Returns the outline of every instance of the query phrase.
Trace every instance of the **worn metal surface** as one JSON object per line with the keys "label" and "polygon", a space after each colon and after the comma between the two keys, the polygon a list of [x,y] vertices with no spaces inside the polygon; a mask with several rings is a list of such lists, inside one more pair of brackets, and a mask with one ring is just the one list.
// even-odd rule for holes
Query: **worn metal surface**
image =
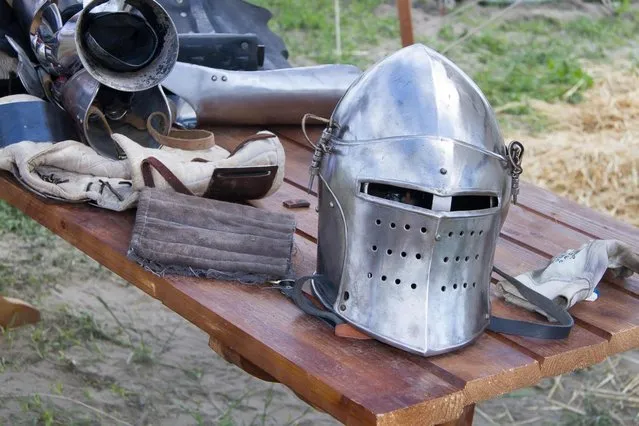
{"label": "worn metal surface", "polygon": [[158,85],[171,71],[178,58],[178,40],[177,31],[173,22],[170,17],[160,4],[153,0],[126,0],[125,4],[134,7],[146,20],[150,26],[155,32],[158,44],[154,57],[149,64],[133,72],[123,72],[113,69],[109,62],[92,52],[85,36],[91,20],[89,15],[93,9],[105,4],[109,0],[95,0],[86,5],[78,17],[75,38],[79,57],[85,69],[97,80],[109,87],[122,91],[133,92],[146,90]]}
{"label": "worn metal surface", "polygon": [[304,114],[329,115],[343,94],[361,73],[357,67],[348,65],[326,65],[274,70],[252,71],[227,71],[178,62],[170,74],[162,83],[164,87],[182,98],[191,106],[197,115],[198,124],[253,124],[257,125],[274,124],[299,124]]}
{"label": "worn metal surface", "polygon": [[[95,149],[100,154],[110,158],[124,158],[124,154],[110,136],[110,132],[123,134],[143,146],[156,148],[160,146],[152,137],[146,129],[132,124],[131,116],[136,118],[134,122],[146,123],[147,118],[154,112],[160,112],[171,118],[171,112],[165,95],[161,87],[157,86],[136,93],[120,92],[102,85],[89,74],[87,70],[82,70],[74,75],[62,88],[59,97],[64,108],[72,117],[84,142]],[[90,109],[94,104],[105,114],[110,130],[105,127],[103,122]],[[164,134],[168,133],[168,129],[162,129]],[[120,101],[126,98],[126,102]]]}
{"label": "worn metal surface", "polygon": [[413,45],[397,52],[370,69],[345,94],[332,115],[333,127],[328,138],[328,151],[322,159],[320,171],[318,255],[318,273],[326,275],[332,284],[314,283],[314,291],[344,319],[368,334],[396,347],[423,355],[431,355],[450,351],[471,343],[488,326],[490,309],[489,285],[496,240],[509,208],[511,184],[505,146],[492,110],[479,88],[451,61],[422,45]]}

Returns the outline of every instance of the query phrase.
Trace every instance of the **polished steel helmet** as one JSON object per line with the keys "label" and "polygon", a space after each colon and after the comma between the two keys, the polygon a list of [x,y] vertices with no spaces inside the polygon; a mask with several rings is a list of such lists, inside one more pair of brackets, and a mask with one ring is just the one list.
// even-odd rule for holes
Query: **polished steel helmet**
{"label": "polished steel helmet", "polygon": [[319,219],[317,275],[324,277],[311,282],[316,296],[343,320],[376,339],[407,351],[423,355],[439,354],[467,345],[479,336],[489,324],[490,312],[489,284],[497,238],[508,211],[511,197],[516,194],[519,170],[503,139],[491,106],[475,83],[451,61],[426,46],[418,44],[401,49],[366,71],[348,90],[337,105],[317,145],[311,172],[319,176]]}

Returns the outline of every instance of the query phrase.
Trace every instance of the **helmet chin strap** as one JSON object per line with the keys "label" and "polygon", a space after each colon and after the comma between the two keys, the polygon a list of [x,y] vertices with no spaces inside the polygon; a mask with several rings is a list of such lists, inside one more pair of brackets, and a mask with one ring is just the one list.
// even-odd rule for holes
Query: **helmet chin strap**
{"label": "helmet chin strap", "polygon": [[[574,320],[565,308],[555,303],[551,300],[524,285],[518,280],[497,267],[493,265],[493,271],[507,280],[531,303],[542,309],[559,322],[556,324],[546,324],[502,318],[501,317],[491,316],[488,328],[490,331],[507,334],[546,339],[562,339],[568,337],[574,324]],[[347,323],[334,312],[333,307],[322,304],[325,309],[319,308],[309,296],[305,295],[302,289],[304,284],[309,280],[322,281],[326,282],[327,278],[323,275],[316,274],[302,277],[295,280],[287,280],[285,285],[278,281],[282,293],[288,297],[305,313],[321,319],[334,328]]]}

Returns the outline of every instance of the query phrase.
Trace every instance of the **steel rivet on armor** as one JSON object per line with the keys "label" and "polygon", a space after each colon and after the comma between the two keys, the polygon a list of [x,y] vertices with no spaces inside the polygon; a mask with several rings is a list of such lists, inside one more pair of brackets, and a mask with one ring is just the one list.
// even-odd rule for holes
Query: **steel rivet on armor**
{"label": "steel rivet on armor", "polygon": [[249,46],[247,42],[243,42],[241,43],[241,47],[243,50],[247,50]]}
{"label": "steel rivet on armor", "polygon": [[319,212],[319,206],[316,206],[315,210],[318,214]]}
{"label": "steel rivet on armor", "polygon": [[485,319],[488,319],[486,320],[490,319],[490,314],[486,313],[485,315]]}
{"label": "steel rivet on armor", "polygon": [[222,78],[222,81],[227,81],[227,77],[226,76],[222,76],[221,80]]}
{"label": "steel rivet on armor", "polygon": [[331,201],[330,200],[329,205],[332,209],[334,207],[334,203]]}
{"label": "steel rivet on armor", "polygon": [[344,311],[346,310],[346,306],[342,304],[341,306],[340,304],[340,310]]}
{"label": "steel rivet on armor", "polygon": [[441,235],[439,234],[437,234],[435,238],[436,241],[440,241],[441,239]]}
{"label": "steel rivet on armor", "polygon": [[447,174],[447,170],[445,168],[441,168],[440,171],[441,174],[443,175]]}
{"label": "steel rivet on armor", "polygon": [[185,18],[187,17],[187,13],[185,12],[181,12],[180,15],[181,17]]}
{"label": "steel rivet on armor", "polygon": [[217,76],[215,75],[214,74],[211,78],[212,81],[217,81]]}

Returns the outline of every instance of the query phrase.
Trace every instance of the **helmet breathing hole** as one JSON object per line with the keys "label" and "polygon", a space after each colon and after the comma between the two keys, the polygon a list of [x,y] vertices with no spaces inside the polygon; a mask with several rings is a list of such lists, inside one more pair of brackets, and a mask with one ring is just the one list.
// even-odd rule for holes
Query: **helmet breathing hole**
{"label": "helmet breathing hole", "polygon": [[476,286],[476,282],[473,282],[472,285],[474,289]]}
{"label": "helmet breathing hole", "polygon": [[446,286],[442,286],[441,289],[442,292],[445,292],[446,290]]}
{"label": "helmet breathing hole", "polygon": [[467,262],[469,261],[469,256],[467,256],[463,259]]}
{"label": "helmet breathing hole", "polygon": [[459,235],[462,236],[464,235],[464,231],[460,231]]}
{"label": "helmet breathing hole", "polygon": [[467,288],[468,284],[469,283],[465,282],[463,284],[463,288]]}
{"label": "helmet breathing hole", "polygon": [[386,281],[387,277],[384,275],[382,275],[381,278],[382,281]]}
{"label": "helmet breathing hole", "polygon": [[448,235],[450,237],[454,236],[453,235],[453,232],[449,232]]}
{"label": "helmet breathing hole", "polygon": [[408,224],[407,224],[404,226],[405,230],[409,230],[410,229],[410,225]]}
{"label": "helmet breathing hole", "polygon": [[425,227],[421,227],[421,233],[425,233],[427,232],[427,228]]}
{"label": "helmet breathing hole", "polygon": [[369,279],[372,278],[373,274],[369,272],[367,275]]}
{"label": "helmet breathing hole", "polygon": [[406,257],[407,255],[407,253],[405,252],[401,252],[401,257]]}
{"label": "helmet breathing hole", "polygon": [[399,279],[395,279],[395,284],[400,284],[401,282],[401,280]]}
{"label": "helmet breathing hole", "polygon": [[449,259],[448,257],[444,257],[443,261],[445,262],[443,263],[447,263]]}
{"label": "helmet breathing hole", "polygon": [[377,246],[375,245],[372,246],[372,251],[377,251]]}
{"label": "helmet breathing hole", "polygon": [[472,232],[471,230],[470,235],[473,236],[475,232],[473,230]]}
{"label": "helmet breathing hole", "polygon": [[393,251],[390,249],[388,249],[387,252],[388,255],[392,255]]}
{"label": "helmet breathing hole", "polygon": [[343,300],[345,301],[349,300],[349,298],[350,296],[348,291],[345,291],[343,295]]}
{"label": "helmet breathing hole", "polygon": [[453,285],[453,289],[457,289],[458,286],[455,282]]}
{"label": "helmet breathing hole", "polygon": [[479,254],[476,254],[475,256],[475,260],[478,260],[479,258]]}
{"label": "helmet breathing hole", "polygon": [[480,230],[479,233],[479,235],[482,235],[483,234],[483,230]]}
{"label": "helmet breathing hole", "polygon": [[396,226],[396,224],[392,222],[391,221],[390,226],[393,230]]}
{"label": "helmet breathing hole", "polygon": [[412,289],[416,289],[417,285],[414,283],[412,283],[411,286]]}
{"label": "helmet breathing hole", "polygon": [[455,259],[456,262],[459,262],[460,258],[459,256],[456,256]]}
{"label": "helmet breathing hole", "polygon": [[419,259],[417,260],[421,259],[421,254],[417,253],[419,254],[416,254],[416,259]]}
{"label": "helmet breathing hole", "polygon": [[381,221],[382,220],[378,219],[374,222],[378,225],[381,225]]}

